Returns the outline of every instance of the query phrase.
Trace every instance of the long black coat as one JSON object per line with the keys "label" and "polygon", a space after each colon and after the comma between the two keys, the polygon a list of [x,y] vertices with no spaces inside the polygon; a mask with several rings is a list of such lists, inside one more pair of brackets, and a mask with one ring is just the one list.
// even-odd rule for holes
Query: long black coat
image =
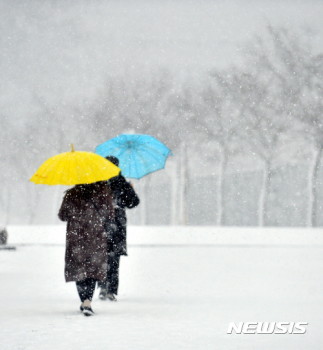
{"label": "long black coat", "polygon": [[130,209],[136,207],[140,201],[138,197],[130,183],[121,175],[113,178],[108,181],[108,185],[112,191],[113,197],[113,204],[115,211],[115,218],[116,230],[114,230],[112,240],[112,244],[110,244],[108,248],[109,252],[113,252],[117,255],[127,255],[126,229],[127,221],[126,212],[126,208]]}
{"label": "long black coat", "polygon": [[[108,265],[108,256],[107,237],[102,220],[103,216],[113,222],[114,214],[112,199],[112,194],[104,182],[88,185],[78,185],[67,191],[59,212],[59,218],[63,221],[67,221],[65,264],[65,276],[66,282],[73,281],[80,281],[90,277],[105,282]],[[95,206],[99,209],[100,214],[96,211]]]}

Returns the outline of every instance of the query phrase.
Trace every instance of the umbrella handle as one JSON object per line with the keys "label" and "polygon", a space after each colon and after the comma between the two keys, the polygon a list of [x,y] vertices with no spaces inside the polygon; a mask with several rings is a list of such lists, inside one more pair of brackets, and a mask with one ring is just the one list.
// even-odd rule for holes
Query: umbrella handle
{"label": "umbrella handle", "polygon": [[71,152],[74,152],[74,148],[72,143],[71,146]]}

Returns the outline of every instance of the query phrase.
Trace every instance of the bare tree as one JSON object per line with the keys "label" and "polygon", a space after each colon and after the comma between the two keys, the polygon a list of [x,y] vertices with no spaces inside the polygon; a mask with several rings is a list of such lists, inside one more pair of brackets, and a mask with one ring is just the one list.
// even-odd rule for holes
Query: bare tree
{"label": "bare tree", "polygon": [[12,128],[11,128],[9,120],[6,115],[1,113],[0,116],[1,123],[3,130],[7,131],[0,134],[0,140],[1,152],[0,156],[1,164],[0,179],[2,186],[0,194],[0,200],[1,210],[3,218],[3,225],[6,226],[9,220],[10,200],[10,188],[9,184],[10,176],[10,172],[12,169],[13,164],[11,156],[11,151],[12,149],[10,136]]}
{"label": "bare tree", "polygon": [[159,125],[163,123],[160,113],[161,105],[165,99],[172,83],[171,76],[166,72],[152,72],[147,77],[143,77],[134,75],[114,77],[107,77],[105,88],[87,109],[89,129],[96,139],[106,140],[121,133],[132,130],[136,133],[148,133],[155,134],[160,131]]}
{"label": "bare tree", "polygon": [[302,123],[302,127],[298,128],[302,135],[312,143],[312,150],[313,154],[312,163],[309,169],[309,201],[307,223],[308,226],[317,226],[318,222],[317,218],[319,211],[317,187],[317,180],[318,172],[321,166],[323,149],[323,104],[322,100],[323,96],[323,53],[315,54],[308,39],[305,45],[302,39],[294,38],[285,30],[276,31],[272,30],[272,35],[275,40],[277,54],[284,67],[286,74],[285,79],[283,79],[284,88],[289,92],[288,96],[291,109],[295,118]]}
{"label": "bare tree", "polygon": [[168,140],[168,144],[172,144],[177,156],[179,184],[179,221],[182,225],[186,225],[188,221],[188,191],[190,176],[190,158],[187,154],[193,154],[193,150],[199,147],[199,134],[195,128],[196,122],[199,118],[198,93],[192,86],[196,87],[194,82],[187,80],[173,88],[168,96],[167,101],[163,109],[164,123],[160,127],[159,133],[165,135],[165,139]]}
{"label": "bare tree", "polygon": [[261,81],[258,76],[251,74],[242,74],[236,76],[236,85],[239,90],[238,101],[244,105],[244,109],[239,135],[243,141],[263,162],[263,179],[259,199],[258,222],[259,226],[268,225],[268,199],[271,189],[273,163],[280,154],[280,150],[282,149],[283,141],[290,129],[291,119],[290,113],[285,110],[284,105],[279,93],[275,94],[275,90],[269,81]]}
{"label": "bare tree", "polygon": [[323,147],[323,105],[322,101],[323,93],[323,53],[314,53],[311,43],[310,36],[305,33],[297,34],[299,35],[292,34],[283,28],[275,28],[268,26],[269,41],[265,42],[258,37],[257,44],[251,52],[253,58],[253,62],[257,61],[257,66],[262,68],[270,78],[269,84],[276,86],[276,102],[281,101],[280,105],[277,112],[286,119],[287,114],[293,117],[293,127],[289,127],[293,132],[294,137],[302,137],[312,143],[313,156],[311,165],[309,169],[309,196],[308,217],[307,222],[308,226],[317,226],[318,205],[317,182],[317,176],[321,163]]}
{"label": "bare tree", "polygon": [[213,71],[211,75],[205,82],[204,88],[201,92],[201,100],[203,112],[197,122],[197,126],[202,133],[204,143],[215,143],[216,145],[219,161],[217,199],[218,214],[217,215],[217,225],[225,225],[225,199],[226,177],[227,168],[229,157],[237,151],[236,135],[239,124],[239,115],[241,111],[236,109],[233,103],[236,96],[232,90],[232,84],[228,75],[223,73]]}

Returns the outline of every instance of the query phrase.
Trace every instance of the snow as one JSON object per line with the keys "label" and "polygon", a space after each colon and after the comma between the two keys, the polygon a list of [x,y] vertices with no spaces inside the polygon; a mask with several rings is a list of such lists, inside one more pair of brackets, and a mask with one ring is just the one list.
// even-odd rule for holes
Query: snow
{"label": "snow", "polygon": [[[64,238],[65,226],[12,226],[8,228],[9,244],[17,247],[17,251],[0,251],[1,305],[0,321],[1,331],[1,350],[24,349],[28,350],[49,349],[199,349],[321,349],[323,338],[321,330],[321,313],[323,302],[323,230],[268,228],[164,227],[128,227],[129,256],[121,258],[121,282],[117,304],[99,300],[97,290],[93,300],[94,317],[87,318],[79,313],[79,302],[74,283],[64,283]],[[308,322],[307,331],[304,335],[291,334],[279,335],[226,335],[229,322],[245,322],[249,321]]]}

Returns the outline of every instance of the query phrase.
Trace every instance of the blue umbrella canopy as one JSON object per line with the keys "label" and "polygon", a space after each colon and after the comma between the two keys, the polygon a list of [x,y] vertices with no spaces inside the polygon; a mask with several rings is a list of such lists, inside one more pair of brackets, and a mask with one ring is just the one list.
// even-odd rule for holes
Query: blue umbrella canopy
{"label": "blue umbrella canopy", "polygon": [[104,157],[111,156],[116,156],[119,160],[119,167],[122,171],[123,176],[130,178],[140,179],[142,177],[150,173],[164,168],[168,155],[172,153],[169,148],[155,138],[149,135],[139,134],[122,134],[96,147],[95,153]]}

